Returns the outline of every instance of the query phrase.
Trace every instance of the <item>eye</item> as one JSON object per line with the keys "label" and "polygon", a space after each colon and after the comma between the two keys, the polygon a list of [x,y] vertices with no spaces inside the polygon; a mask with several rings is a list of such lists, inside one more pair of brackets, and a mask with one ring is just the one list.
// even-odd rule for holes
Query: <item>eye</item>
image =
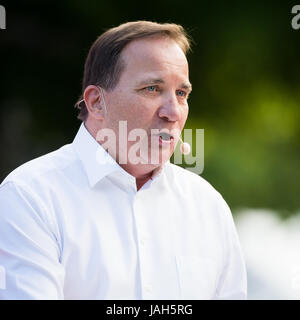
{"label": "eye", "polygon": [[186,97],[187,95],[187,93],[185,91],[181,90],[177,90],[177,92],[178,96],[182,97]]}
{"label": "eye", "polygon": [[149,86],[145,88],[144,89],[151,92],[155,92],[157,88],[158,87],[151,85],[153,86]]}

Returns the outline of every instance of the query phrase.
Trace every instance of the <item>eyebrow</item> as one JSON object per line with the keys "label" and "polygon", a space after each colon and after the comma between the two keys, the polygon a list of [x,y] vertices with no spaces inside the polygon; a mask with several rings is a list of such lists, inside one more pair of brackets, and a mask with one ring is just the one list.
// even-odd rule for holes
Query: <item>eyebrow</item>
{"label": "eyebrow", "polygon": [[[153,84],[163,84],[166,82],[163,79],[159,78],[148,78],[136,83],[137,85],[138,86]],[[182,83],[180,87],[189,91],[190,93],[192,90],[192,85],[189,83]]]}

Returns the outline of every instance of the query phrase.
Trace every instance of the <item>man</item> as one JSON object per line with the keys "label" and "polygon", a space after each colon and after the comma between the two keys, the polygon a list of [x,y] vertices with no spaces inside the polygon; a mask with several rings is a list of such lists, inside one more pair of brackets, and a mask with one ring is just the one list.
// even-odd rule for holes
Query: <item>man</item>
{"label": "man", "polygon": [[[189,48],[189,42],[182,27],[174,24],[161,24],[144,21],[123,24],[102,34],[91,47],[85,65],[83,81],[83,94],[78,104],[80,111],[79,118],[83,121],[73,143],[27,163],[14,170],[0,185],[0,264],[2,268],[2,286],[0,298],[7,299],[244,299],[246,295],[246,272],[237,235],[229,208],[219,193],[201,177],[169,162],[187,118],[188,112],[187,98],[191,90],[188,74],[188,64],[185,55]],[[130,135],[136,129],[146,133],[140,140],[142,148],[136,152],[135,146],[136,142]],[[120,124],[126,125],[126,134],[120,132]],[[157,151],[158,161],[153,161],[153,151]],[[135,161],[138,155],[141,161]],[[155,129],[160,132],[152,134]]]}

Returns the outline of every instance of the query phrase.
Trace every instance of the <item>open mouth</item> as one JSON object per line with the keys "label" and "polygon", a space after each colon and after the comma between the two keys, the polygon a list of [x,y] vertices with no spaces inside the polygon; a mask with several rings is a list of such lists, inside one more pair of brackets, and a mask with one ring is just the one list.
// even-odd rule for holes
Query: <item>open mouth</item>
{"label": "open mouth", "polygon": [[162,132],[158,135],[160,136],[162,140],[168,141],[172,139],[173,139],[172,135],[169,135],[171,134],[164,132]]}
{"label": "open mouth", "polygon": [[160,143],[165,143],[170,144],[174,139],[174,137],[170,134],[166,132],[160,132],[158,136],[159,136],[159,139]]}

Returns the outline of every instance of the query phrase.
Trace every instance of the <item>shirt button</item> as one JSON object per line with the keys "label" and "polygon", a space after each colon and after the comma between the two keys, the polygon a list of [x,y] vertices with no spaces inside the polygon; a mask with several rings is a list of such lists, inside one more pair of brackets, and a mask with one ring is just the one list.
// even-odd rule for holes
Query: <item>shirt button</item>
{"label": "shirt button", "polygon": [[140,243],[143,248],[145,245],[145,241],[142,237],[142,239],[140,239]]}

